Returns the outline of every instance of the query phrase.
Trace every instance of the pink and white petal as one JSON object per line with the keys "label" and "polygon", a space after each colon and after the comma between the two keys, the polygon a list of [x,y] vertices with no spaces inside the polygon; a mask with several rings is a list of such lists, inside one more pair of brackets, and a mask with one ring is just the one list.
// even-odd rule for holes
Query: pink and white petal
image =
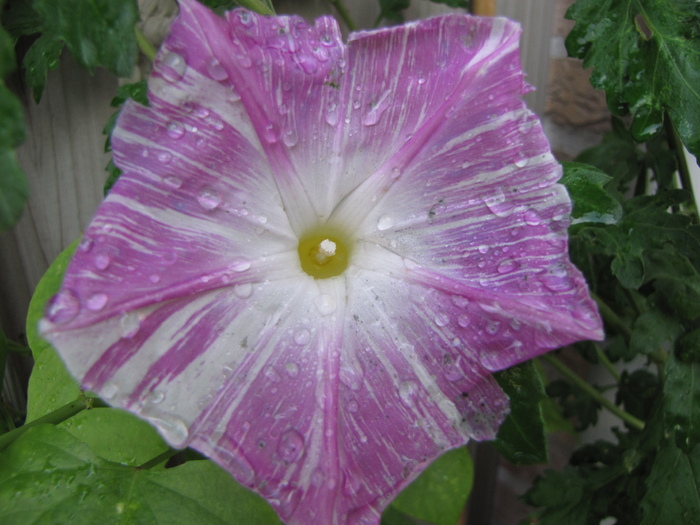
{"label": "pink and white petal", "polygon": [[[342,110],[339,87],[343,76],[345,49],[337,23],[330,17],[319,18],[313,27],[299,17],[263,17],[244,10],[229,11],[223,19],[193,0],[181,1],[181,14],[166,45],[187,65],[185,75],[174,82],[190,93],[188,77],[202,76],[212,78],[240,97],[239,105],[245,108],[246,118],[269,162],[294,229],[298,233],[328,216],[337,199],[334,183],[330,182],[327,162],[338,162],[338,115]],[[208,110],[222,103],[213,97],[202,104]],[[227,119],[224,114],[223,122],[237,124],[237,119]],[[167,76],[172,70],[166,66],[162,70]],[[170,63],[166,55],[163,62]]]}
{"label": "pink and white petal", "polygon": [[[374,242],[359,243],[353,262],[357,267],[388,276],[396,284],[385,292],[397,294],[401,287],[420,286],[425,291],[413,295],[411,300],[420,305],[425,313],[422,323],[443,334],[443,338],[462,356],[478,362],[483,369],[490,371],[502,370],[553,349],[584,339],[599,339],[603,336],[601,322],[594,303],[588,295],[584,280],[565,256],[557,273],[549,273],[539,284],[539,293],[506,293],[501,289],[475,283],[468,279],[452,277],[436,265],[422,267],[411,257],[402,257]],[[526,275],[519,277],[530,287],[535,285],[529,282]]]}

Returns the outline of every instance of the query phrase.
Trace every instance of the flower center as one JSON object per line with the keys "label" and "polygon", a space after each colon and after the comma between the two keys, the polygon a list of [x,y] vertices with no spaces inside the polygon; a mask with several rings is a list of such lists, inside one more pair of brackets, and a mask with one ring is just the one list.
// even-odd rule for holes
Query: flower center
{"label": "flower center", "polygon": [[298,249],[302,270],[316,279],[323,279],[338,276],[347,268],[349,261],[351,244],[347,236],[336,231],[323,228],[308,232],[300,238]]}

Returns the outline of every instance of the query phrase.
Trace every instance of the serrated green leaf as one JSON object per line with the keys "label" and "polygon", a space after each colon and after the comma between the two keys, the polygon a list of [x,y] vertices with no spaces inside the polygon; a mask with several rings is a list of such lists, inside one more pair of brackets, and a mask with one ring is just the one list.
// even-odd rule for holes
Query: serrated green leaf
{"label": "serrated green leaf", "polygon": [[2,14],[2,26],[6,29],[13,39],[17,40],[20,36],[31,35],[38,33],[42,30],[43,22],[38,13],[32,8],[29,0],[11,0]]}
{"label": "serrated green leaf", "polygon": [[665,423],[667,432],[675,437],[676,445],[686,452],[691,451],[700,441],[700,364],[692,363],[681,363],[672,353],[666,363],[665,370],[664,397]]}
{"label": "serrated green leaf", "polygon": [[105,182],[103,189],[104,196],[106,196],[114,185],[121,175],[122,171],[114,164],[113,159],[110,159],[105,169],[108,173],[108,177]]}
{"label": "serrated green leaf", "polygon": [[25,433],[0,455],[0,522],[6,525],[55,524],[87,525],[119,523],[142,524],[165,523],[175,525],[224,525],[234,523],[257,525],[280,524],[276,514],[264,500],[236,483],[230,475],[209,461],[192,461],[171,469],[144,470],[105,461],[67,431],[52,425],[39,425]]}
{"label": "serrated green leaf", "polygon": [[670,316],[658,309],[655,308],[641,314],[634,323],[632,335],[629,346],[631,351],[637,354],[642,354],[647,355],[658,350],[667,350],[683,332],[683,326],[674,316]]}
{"label": "serrated green leaf", "polygon": [[645,282],[654,282],[657,297],[661,298],[674,311],[676,315],[688,319],[696,319],[700,314],[700,275],[695,267],[686,256],[678,253],[675,246],[669,244],[662,250],[649,250],[644,254],[645,272]]}
{"label": "serrated green leaf", "polygon": [[63,40],[77,62],[90,71],[97,66],[103,66],[116,75],[122,77],[129,76],[136,61],[138,48],[135,33],[135,25],[139,18],[138,6],[136,0],[92,0],[88,2],[81,0],[35,0],[33,6],[45,22],[45,32]]}
{"label": "serrated green leaf", "polygon": [[50,32],[42,35],[34,42],[25,55],[23,63],[27,84],[33,91],[33,96],[36,103],[40,102],[47,80],[47,74],[49,70],[55,70],[58,66],[60,57],[64,47],[64,42],[59,38]]}
{"label": "serrated green leaf", "polygon": [[382,525],[396,525],[407,522],[399,519],[406,516],[436,525],[455,525],[465,505],[473,483],[473,463],[465,446],[448,452],[438,458],[410,485],[399,494],[386,511],[387,519],[382,518]]}
{"label": "serrated green leaf", "polygon": [[532,464],[548,462],[548,449],[545,426],[541,403],[546,397],[542,380],[538,370],[533,361],[530,361],[495,374],[495,378],[510,400],[510,412],[500,428],[494,444],[501,454],[509,461],[515,464]]}
{"label": "serrated green leaf", "polygon": [[50,344],[39,336],[37,328],[39,320],[43,317],[46,304],[52,296],[58,292],[65,272],[72,256],[78,245],[78,239],[62,252],[47,270],[37,286],[29,306],[26,329],[28,343],[31,349],[35,363],[29,382],[28,390],[27,421],[32,421],[62,406],[75,400],[81,392],[79,386],[66,369],[64,363]]}
{"label": "serrated green leaf", "polygon": [[613,179],[601,171],[591,166],[573,162],[563,162],[564,173],[560,182],[565,185],[573,202],[572,219],[572,224],[576,224],[588,222],[592,223],[615,224],[622,216],[622,208],[619,202],[606,191],[603,187]]}
{"label": "serrated green leaf", "polygon": [[700,524],[700,482],[700,447],[696,447],[689,454],[679,448],[671,441],[666,441],[662,446],[655,460],[651,471],[646,481],[647,491],[641,502],[643,517],[641,525],[663,525],[672,524],[695,525]]}
{"label": "serrated green leaf", "polygon": [[664,110],[668,112],[686,146],[697,157],[700,153],[700,50],[699,28],[700,20],[700,4],[692,0],[578,0],[568,11],[566,16],[577,22],[566,41],[569,54],[583,59],[585,67],[594,67],[590,80],[594,87],[606,90],[609,106],[615,112],[622,115],[628,107],[634,118],[631,130],[634,137],[641,141],[647,140],[662,127]]}

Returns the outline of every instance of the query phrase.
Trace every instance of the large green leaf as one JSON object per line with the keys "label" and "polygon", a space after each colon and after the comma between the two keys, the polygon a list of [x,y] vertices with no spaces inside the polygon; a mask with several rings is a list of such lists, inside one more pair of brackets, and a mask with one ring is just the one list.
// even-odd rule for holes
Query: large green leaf
{"label": "large green leaf", "polygon": [[37,328],[39,320],[43,317],[46,304],[52,296],[57,293],[63,280],[63,276],[72,256],[80,241],[76,241],[61,253],[48,269],[38,284],[29,306],[26,329],[28,342],[33,354],[35,364],[29,382],[28,393],[27,422],[32,421],[62,406],[75,400],[81,392],[77,383],[67,371],[63,362],[51,345],[39,336]]}
{"label": "large green leaf", "polygon": [[92,452],[89,447],[63,429],[52,425],[39,425],[29,430],[0,455],[0,523],[7,525],[63,525],[126,524],[213,525],[240,524],[263,525],[280,523],[273,509],[261,498],[235,482],[231,476],[210,461],[192,461],[171,469],[145,470],[105,461]]}
{"label": "large green leaf", "polygon": [[542,380],[538,370],[533,361],[529,361],[498,373],[495,376],[499,384],[510,399],[510,413],[501,426],[494,444],[504,457],[514,464],[525,464],[544,463],[548,462],[548,450],[545,425],[541,403],[546,397]]}
{"label": "large green leaf", "polygon": [[618,201],[607,192],[603,187],[613,179],[601,171],[589,165],[573,162],[563,162],[564,174],[561,181],[566,187],[573,201],[572,224],[585,223],[583,222],[595,223],[614,224],[622,217],[622,208]]}
{"label": "large green leaf", "polygon": [[664,399],[665,419],[667,432],[675,437],[676,445],[686,452],[693,450],[700,441],[700,364],[694,363],[683,363],[677,360],[672,354],[668,360],[665,367]]}
{"label": "large green leaf", "polygon": [[0,78],[0,231],[7,229],[15,223],[21,215],[28,196],[28,184],[26,178],[18,164],[15,148],[24,140],[25,130],[22,107],[17,97],[5,87]]}
{"label": "large green leaf", "polygon": [[664,111],[668,112],[686,146],[697,157],[700,153],[700,29],[700,4],[694,0],[579,0],[567,11],[567,17],[578,22],[566,40],[568,54],[583,59],[585,67],[594,67],[590,80],[594,87],[606,90],[609,105],[613,111],[622,114],[629,108],[634,118],[631,130],[636,139],[642,141],[651,137],[662,126]]}
{"label": "large green leaf", "polygon": [[473,484],[473,464],[470,455],[465,446],[448,452],[438,458],[410,485],[399,494],[382,516],[382,525],[400,525],[426,522],[433,525],[454,525],[464,508]]}
{"label": "large green leaf", "polygon": [[646,481],[647,492],[641,502],[643,517],[641,525],[663,525],[672,524],[695,525],[700,524],[700,447],[696,447],[689,454],[679,448],[671,441],[666,441],[663,445],[656,458],[649,476]]}

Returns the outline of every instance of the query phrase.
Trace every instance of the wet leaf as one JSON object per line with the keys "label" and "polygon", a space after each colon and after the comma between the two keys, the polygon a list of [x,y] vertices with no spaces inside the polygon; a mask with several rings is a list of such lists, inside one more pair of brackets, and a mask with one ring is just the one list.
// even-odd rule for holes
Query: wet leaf
{"label": "wet leaf", "polygon": [[578,0],[565,15],[577,23],[565,42],[571,56],[582,58],[586,67],[593,67],[591,82],[595,88],[605,89],[610,108],[617,114],[624,114],[628,109],[634,117],[631,130],[633,136],[640,141],[649,139],[661,128],[665,110],[669,114],[686,146],[697,157],[700,152],[700,92],[697,88],[700,83],[700,4],[692,0]]}
{"label": "wet leaf", "polygon": [[622,216],[622,208],[618,201],[607,192],[604,186],[613,179],[596,168],[581,163],[563,162],[564,174],[561,181],[566,187],[573,201],[572,224],[578,224],[587,222],[609,224],[615,224]]}

